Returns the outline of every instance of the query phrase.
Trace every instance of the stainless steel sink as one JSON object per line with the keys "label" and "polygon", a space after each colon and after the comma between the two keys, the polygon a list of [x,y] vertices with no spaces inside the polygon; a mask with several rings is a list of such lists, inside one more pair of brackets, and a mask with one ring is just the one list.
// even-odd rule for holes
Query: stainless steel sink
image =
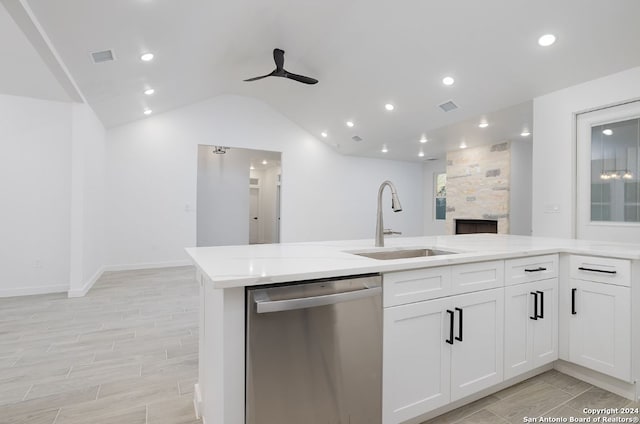
{"label": "stainless steel sink", "polygon": [[454,254],[457,252],[454,252],[432,249],[404,249],[400,250],[389,250],[381,251],[359,252],[350,252],[353,254],[370,258],[380,260],[388,260],[408,258],[424,257],[433,256]]}

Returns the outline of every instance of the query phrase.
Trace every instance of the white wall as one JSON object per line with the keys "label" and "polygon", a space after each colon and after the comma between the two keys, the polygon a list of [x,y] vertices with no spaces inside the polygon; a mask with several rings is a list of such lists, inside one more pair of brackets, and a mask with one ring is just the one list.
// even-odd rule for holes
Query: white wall
{"label": "white wall", "polygon": [[574,136],[575,124],[574,115],[579,112],[640,98],[640,67],[622,72],[557,91],[534,99],[533,188],[533,205],[532,210],[533,236],[575,237],[575,224],[574,199],[575,153]]}
{"label": "white wall", "polygon": [[423,185],[424,231],[424,235],[429,236],[446,234],[446,220],[435,220],[435,179],[437,174],[446,173],[446,159],[442,159],[434,161],[428,161],[423,164]]}
{"label": "white wall", "polygon": [[2,150],[0,157],[0,191],[2,198],[0,213],[0,296],[18,295],[62,291],[67,291],[69,284],[70,252],[71,165],[71,104],[20,97],[0,95],[0,139]]}
{"label": "white wall", "polygon": [[341,156],[262,102],[238,96],[220,96],[170,112],[112,129],[107,132],[107,205],[108,263],[112,265],[180,263],[186,259],[184,247],[196,245],[196,214],[197,144],[220,145],[282,152],[282,183],[281,238],[282,242],[361,238],[373,238],[375,230],[376,198],[378,187],[382,181],[390,178],[396,185],[405,211],[397,214],[390,212],[390,194],[385,193],[385,225],[408,236],[423,235],[423,181],[421,164]]}
{"label": "white wall", "polygon": [[532,231],[532,155],[532,142],[529,140],[518,140],[511,142],[511,170],[510,193],[510,234],[531,236]]}
{"label": "white wall", "polygon": [[105,239],[104,229],[105,215],[104,211],[105,179],[105,129],[91,108],[85,104],[72,104],[72,131],[71,142],[72,146],[71,191],[71,259],[69,296],[82,296],[87,292],[100,275],[105,264]]}

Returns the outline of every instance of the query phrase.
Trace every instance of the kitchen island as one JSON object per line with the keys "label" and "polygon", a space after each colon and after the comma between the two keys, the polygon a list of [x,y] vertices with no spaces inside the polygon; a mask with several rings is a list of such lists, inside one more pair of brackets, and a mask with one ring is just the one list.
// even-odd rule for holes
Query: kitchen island
{"label": "kitchen island", "polygon": [[[518,236],[477,234],[475,235],[399,238],[388,238],[386,248],[373,248],[373,240],[343,241],[193,248],[187,250],[197,268],[197,277],[201,287],[199,380],[194,393],[196,408],[207,424],[243,424],[245,411],[245,288],[253,286],[376,273],[382,274],[384,307],[383,423],[417,422],[473,400],[553,367],[627,397],[637,399],[640,394],[636,381],[640,379],[640,329],[636,323],[640,323],[640,302],[640,245]],[[432,305],[434,301],[454,301],[460,296],[468,296],[475,292],[496,294],[491,307],[501,316],[495,319],[496,346],[487,359],[496,368],[487,378],[477,379],[478,383],[449,381],[437,387],[451,387],[447,393],[433,395],[428,387],[420,387],[421,393],[402,393],[420,383],[403,385],[399,376],[421,376],[420,370],[410,368],[399,347],[404,342],[393,330],[394,315],[403,314],[405,322],[410,308]],[[528,286],[544,284],[532,293],[547,293],[548,322],[545,343],[530,342],[544,347],[537,360],[518,346],[526,342],[518,339],[517,318],[505,318],[505,314],[519,312],[509,306],[529,296]],[[622,343],[613,353],[607,350],[592,352],[580,335],[595,319],[603,325],[594,332],[602,331],[610,340]],[[390,251],[428,247],[453,253],[443,255],[386,260],[374,259],[358,254],[379,251]],[[587,303],[601,300],[594,293],[602,293],[602,313],[613,298],[612,311],[622,315],[605,319],[574,311]],[[436,270],[441,286],[430,287]],[[615,334],[609,335],[611,328],[606,325],[616,325]],[[441,321],[444,310],[433,316]],[[393,401],[384,393],[395,392]],[[590,364],[589,357],[602,355]],[[524,288],[524,298],[515,292]],[[545,297],[535,295],[536,304]],[[536,306],[535,314],[546,314]],[[474,275],[482,276],[481,280],[473,281]],[[403,287],[411,287],[410,292],[402,292]]]}

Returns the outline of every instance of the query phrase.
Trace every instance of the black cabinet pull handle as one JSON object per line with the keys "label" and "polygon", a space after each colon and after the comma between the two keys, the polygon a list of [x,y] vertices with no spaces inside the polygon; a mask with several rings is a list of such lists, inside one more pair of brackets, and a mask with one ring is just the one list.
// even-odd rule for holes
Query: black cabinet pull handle
{"label": "black cabinet pull handle", "polygon": [[538,307],[538,297],[536,292],[530,292],[530,294],[534,296],[534,311],[533,316],[530,316],[530,319],[535,320],[539,319],[538,318],[538,313],[537,315]]}
{"label": "black cabinet pull handle", "polygon": [[572,315],[576,315],[577,314],[576,309],[576,293],[577,289],[576,288],[572,288]]}
{"label": "black cabinet pull handle", "polygon": [[456,306],[455,310],[459,312],[459,325],[458,332],[459,334],[456,338],[455,336],[455,340],[462,341],[463,341],[463,311],[461,308],[457,308]]}
{"label": "black cabinet pull handle", "polygon": [[542,291],[537,291],[537,292],[540,296],[540,314],[537,314],[537,311],[536,314],[537,318],[545,319],[544,318],[544,292]]}
{"label": "black cabinet pull handle", "polygon": [[617,271],[613,270],[603,270],[591,268],[582,267],[578,267],[578,270],[585,271],[602,273],[611,274],[617,274]]}
{"label": "black cabinet pull handle", "polygon": [[453,330],[454,324],[454,311],[449,310],[445,311],[449,314],[450,321],[449,334],[449,338],[445,339],[446,343],[453,345],[454,341],[454,328]]}
{"label": "black cabinet pull handle", "polygon": [[548,269],[544,267],[539,267],[534,269],[529,269],[525,268],[524,271],[527,272],[534,272],[545,271]]}

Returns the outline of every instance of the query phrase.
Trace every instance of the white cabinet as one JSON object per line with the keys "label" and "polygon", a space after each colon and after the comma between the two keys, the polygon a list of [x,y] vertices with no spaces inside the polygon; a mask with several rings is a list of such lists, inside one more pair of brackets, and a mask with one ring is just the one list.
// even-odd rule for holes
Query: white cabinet
{"label": "white cabinet", "polygon": [[[575,363],[628,382],[632,382],[631,367],[631,291],[629,287],[571,278],[569,286],[571,301],[571,308],[569,320],[569,360]],[[590,274],[597,273],[600,268],[594,267],[582,267],[592,269],[586,272]]]}
{"label": "white cabinet", "polygon": [[558,278],[554,278],[529,283],[507,286],[505,290],[505,362],[504,378],[508,379],[548,363],[555,361],[558,357]]}
{"label": "white cabinet", "polygon": [[384,315],[383,380],[383,420],[384,424],[399,423],[501,382],[503,375],[503,344],[504,292],[501,288],[386,308]]}

